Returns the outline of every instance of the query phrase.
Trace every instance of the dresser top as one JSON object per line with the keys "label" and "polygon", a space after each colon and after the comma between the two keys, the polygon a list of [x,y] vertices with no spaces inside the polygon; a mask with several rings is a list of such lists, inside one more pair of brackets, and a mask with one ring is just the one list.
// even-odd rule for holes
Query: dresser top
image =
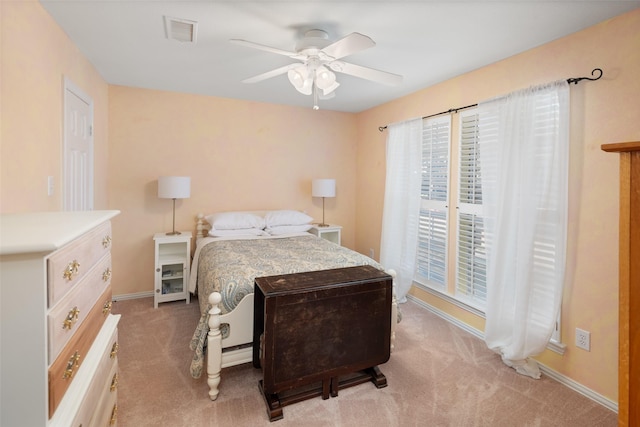
{"label": "dresser top", "polygon": [[119,210],[103,210],[98,211],[54,212],[43,212],[4,214],[0,214],[0,255],[6,255],[39,252],[51,252],[61,247],[106,221],[119,214]]}

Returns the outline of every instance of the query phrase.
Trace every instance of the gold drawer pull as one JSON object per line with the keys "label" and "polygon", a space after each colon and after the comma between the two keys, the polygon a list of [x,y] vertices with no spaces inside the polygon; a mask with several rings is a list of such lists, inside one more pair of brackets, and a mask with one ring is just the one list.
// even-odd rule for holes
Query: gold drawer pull
{"label": "gold drawer pull", "polygon": [[107,301],[103,306],[102,312],[105,316],[106,315],[111,311],[112,307],[112,301]]}
{"label": "gold drawer pull", "polygon": [[117,404],[114,404],[113,410],[112,411],[111,418],[109,424],[110,425],[112,426],[116,424],[117,418]]}
{"label": "gold drawer pull", "polygon": [[68,329],[70,330],[78,319],[79,313],[80,312],[77,306],[70,310],[66,318],[63,323],[63,329]]}
{"label": "gold drawer pull", "polygon": [[102,243],[103,246],[106,250],[110,244],[112,240],[111,236],[107,235],[103,238]]}
{"label": "gold drawer pull", "polygon": [[107,282],[111,277],[112,272],[110,268],[107,268],[103,273],[102,278],[104,282]]}
{"label": "gold drawer pull", "polygon": [[71,379],[74,373],[74,369],[79,365],[80,355],[78,351],[76,350],[69,360],[67,365],[67,369],[65,370],[63,375],[63,379]]}
{"label": "gold drawer pull", "polygon": [[118,373],[115,373],[113,377],[112,382],[110,388],[110,392],[112,392],[116,391],[118,384]]}
{"label": "gold drawer pull", "polygon": [[73,260],[73,261],[69,263],[63,273],[63,278],[68,280],[72,280],[74,276],[78,274],[80,265],[77,260]]}
{"label": "gold drawer pull", "polygon": [[119,344],[116,342],[115,342],[112,347],[112,349],[110,354],[110,358],[113,359],[116,357],[119,349]]}

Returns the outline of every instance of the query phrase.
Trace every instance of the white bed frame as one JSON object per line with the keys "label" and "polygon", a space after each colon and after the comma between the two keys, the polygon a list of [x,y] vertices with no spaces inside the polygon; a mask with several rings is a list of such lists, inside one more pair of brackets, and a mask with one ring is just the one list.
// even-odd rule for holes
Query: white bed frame
{"label": "white bed frame", "polygon": [[[208,393],[211,400],[216,400],[219,394],[219,386],[221,379],[221,369],[253,361],[253,327],[254,293],[246,295],[232,311],[226,314],[222,314],[218,304],[223,300],[219,292],[212,292],[207,298],[212,307],[209,312],[208,324],[209,328],[207,350],[207,382],[210,389]],[[395,295],[395,271],[390,270],[386,272],[394,278],[391,323],[391,350],[393,352],[397,319],[397,303]],[[198,219],[196,236],[198,240],[204,237],[206,227],[203,214],[199,214]],[[229,335],[223,339],[220,329],[221,324],[229,324]]]}

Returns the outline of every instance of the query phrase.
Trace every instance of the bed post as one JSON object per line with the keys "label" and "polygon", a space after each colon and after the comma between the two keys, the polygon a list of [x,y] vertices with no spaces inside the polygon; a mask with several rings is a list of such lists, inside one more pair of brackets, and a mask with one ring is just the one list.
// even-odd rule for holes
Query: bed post
{"label": "bed post", "polygon": [[217,292],[212,292],[209,296],[208,300],[212,307],[209,311],[208,325],[209,325],[207,353],[207,382],[209,386],[209,396],[211,400],[216,400],[219,393],[219,388],[222,358],[222,338],[220,330],[220,315],[221,311],[218,305],[221,301],[221,295]]}
{"label": "bed post", "polygon": [[203,232],[204,228],[204,224],[203,222],[204,216],[201,212],[197,215],[196,234],[196,241],[204,236]]}

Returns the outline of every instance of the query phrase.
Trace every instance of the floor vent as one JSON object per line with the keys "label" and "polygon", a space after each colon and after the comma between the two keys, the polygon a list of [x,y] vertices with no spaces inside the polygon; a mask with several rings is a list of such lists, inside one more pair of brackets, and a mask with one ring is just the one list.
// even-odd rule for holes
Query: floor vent
{"label": "floor vent", "polygon": [[194,21],[164,16],[165,24],[166,37],[171,40],[174,40],[185,43],[196,43],[197,22]]}

